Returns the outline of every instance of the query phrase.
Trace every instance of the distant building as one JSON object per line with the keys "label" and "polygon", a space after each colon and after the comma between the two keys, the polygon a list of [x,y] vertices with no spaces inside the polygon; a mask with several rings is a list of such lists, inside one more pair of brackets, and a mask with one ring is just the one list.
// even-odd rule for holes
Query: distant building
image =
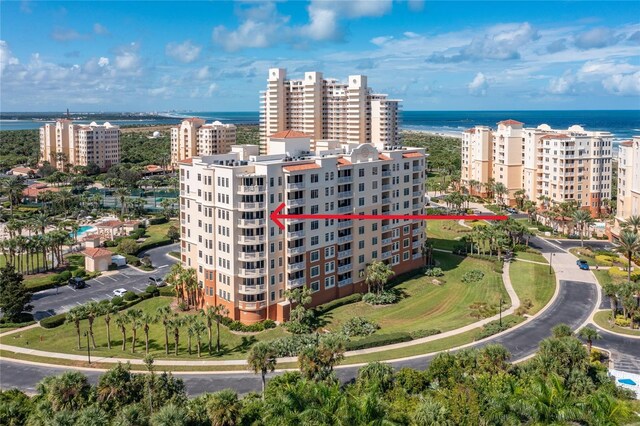
{"label": "distant building", "polygon": [[618,172],[617,203],[616,220],[617,224],[623,222],[631,216],[636,215],[640,215],[640,136],[636,136],[631,140],[620,143],[618,154]]}
{"label": "distant building", "polygon": [[174,167],[182,160],[196,156],[223,154],[228,153],[232,145],[236,143],[236,126],[232,124],[223,124],[217,120],[209,124],[205,124],[205,120],[197,118],[190,118],[182,121],[179,127],[171,128],[171,162]]}
{"label": "distant building", "polygon": [[58,170],[67,170],[74,166],[87,166],[93,162],[103,171],[120,162],[120,130],[118,126],[105,122],[102,126],[94,122],[88,125],[74,124],[71,120],[61,119],[53,123],[48,123],[40,128],[40,161],[47,161]]}
{"label": "distant building", "polygon": [[508,191],[504,200],[507,204],[515,205],[515,191],[523,188],[526,198],[539,204],[545,196],[552,205],[575,200],[581,208],[590,210],[592,214],[598,215],[611,195],[612,157],[612,136],[609,132],[589,131],[575,125],[565,130],[555,130],[544,124],[534,128],[525,128],[522,123],[512,120],[499,122],[496,131],[482,125],[463,131],[461,150],[461,180],[463,187],[470,188],[472,193],[485,196],[487,192],[486,184],[492,181],[504,184]]}
{"label": "distant building", "polygon": [[[250,324],[268,318],[280,321],[289,319],[290,304],[285,295],[286,290],[307,286],[312,290],[312,307],[355,292],[366,291],[363,273],[368,264],[376,260],[387,263],[396,274],[423,267],[424,221],[391,219],[376,221],[358,221],[358,214],[424,215],[424,184],[426,156],[423,148],[400,148],[378,149],[369,143],[345,143],[333,140],[316,140],[312,151],[310,138],[301,132],[288,130],[271,134],[268,155],[260,155],[257,145],[235,145],[229,154],[194,157],[180,163],[181,260],[185,266],[196,269],[202,304],[211,306],[222,304],[229,309],[230,317]],[[348,214],[344,220],[282,220],[285,230],[280,229],[268,216],[283,202],[286,206],[282,214]]]}
{"label": "distant building", "polygon": [[402,145],[399,130],[399,119],[400,100],[390,99],[384,94],[375,94],[367,85],[367,77],[362,75],[350,75],[346,84],[333,79],[324,79],[321,72],[305,72],[304,78],[296,80],[286,80],[286,69],[273,68],[269,70],[266,91],[261,92],[260,121],[260,153],[267,153],[267,145],[271,135],[287,130],[298,131],[310,136],[314,149],[314,141],[325,139],[338,140],[349,143],[374,143],[379,149]]}

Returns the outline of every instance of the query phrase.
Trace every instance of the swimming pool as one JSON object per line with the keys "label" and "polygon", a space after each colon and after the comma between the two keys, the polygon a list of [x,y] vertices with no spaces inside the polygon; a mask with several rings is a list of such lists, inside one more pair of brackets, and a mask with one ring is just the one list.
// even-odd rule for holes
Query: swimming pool
{"label": "swimming pool", "polygon": [[[91,226],[83,225],[78,229],[77,236],[80,237],[82,236],[89,231],[92,231],[96,229],[95,227]],[[68,235],[73,238],[74,237],[74,233],[72,232]]]}
{"label": "swimming pool", "polygon": [[634,380],[627,378],[623,378],[625,379],[618,379],[618,382],[624,384],[634,386],[636,385],[635,381],[632,381]]}

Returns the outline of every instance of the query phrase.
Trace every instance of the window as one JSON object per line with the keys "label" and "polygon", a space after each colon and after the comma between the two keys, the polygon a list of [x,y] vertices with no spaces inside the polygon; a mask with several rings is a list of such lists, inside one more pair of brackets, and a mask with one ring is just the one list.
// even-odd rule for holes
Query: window
{"label": "window", "polygon": [[319,221],[315,220],[311,222],[311,230],[317,230],[319,227]]}
{"label": "window", "polygon": [[311,277],[315,277],[319,276],[320,272],[319,271],[319,266],[312,266],[310,270],[310,275]]}
{"label": "window", "polygon": [[366,191],[365,190],[365,184],[363,183],[359,183],[359,184],[358,188],[360,192]]}
{"label": "window", "polygon": [[365,257],[364,255],[360,255],[358,259],[359,264],[360,263],[364,263],[365,261]]}
{"label": "window", "polygon": [[335,251],[335,250],[333,246],[329,247],[326,247],[324,251],[324,253],[325,259],[334,257]]}
{"label": "window", "polygon": [[311,208],[311,214],[318,214],[319,210],[319,206],[317,205],[312,205]]}
{"label": "window", "polygon": [[334,276],[330,276],[330,277],[325,278],[325,289],[327,289],[331,288],[335,286],[335,278]]}
{"label": "window", "polygon": [[358,205],[360,206],[364,206],[365,202],[365,198],[364,197],[360,197],[358,201]]}
{"label": "window", "polygon": [[359,177],[364,177],[365,175],[365,170],[363,169],[359,169],[358,172]]}
{"label": "window", "polygon": [[333,261],[325,263],[325,274],[331,273],[335,272],[335,263]]}
{"label": "window", "polygon": [[317,183],[318,181],[318,174],[312,174],[311,177],[311,183]]}
{"label": "window", "polygon": [[358,245],[359,249],[363,249],[365,248],[365,244],[364,240],[360,241],[359,241]]}
{"label": "window", "polygon": [[320,257],[319,256],[319,251],[317,250],[310,252],[310,258],[311,262],[313,262],[318,261]]}
{"label": "window", "polygon": [[376,231],[377,229],[377,223],[373,223],[372,226],[372,231]]}
{"label": "window", "polygon": [[319,243],[319,237],[317,236],[312,236],[311,239],[311,245],[314,246],[318,245]]}
{"label": "window", "polygon": [[311,288],[312,292],[316,292],[319,291],[320,287],[320,283],[319,281],[315,281],[311,283]]}
{"label": "window", "polygon": [[315,199],[318,198],[319,194],[317,189],[313,189],[312,191],[311,189],[311,199]]}
{"label": "window", "polygon": [[407,238],[403,240],[403,247],[405,248],[409,247],[410,243],[410,239],[408,238]]}
{"label": "window", "polygon": [[359,235],[363,235],[365,231],[364,226],[360,226],[359,229]]}

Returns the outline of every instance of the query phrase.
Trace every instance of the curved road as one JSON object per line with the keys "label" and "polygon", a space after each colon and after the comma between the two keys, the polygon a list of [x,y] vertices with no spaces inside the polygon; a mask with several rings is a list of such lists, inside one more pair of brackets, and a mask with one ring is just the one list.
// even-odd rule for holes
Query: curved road
{"label": "curved road", "polygon": [[[530,322],[515,329],[473,345],[470,347],[481,347],[491,343],[498,343],[503,345],[511,352],[513,360],[518,360],[534,354],[541,340],[550,336],[552,327],[559,323],[565,323],[575,330],[586,321],[597,304],[597,287],[589,282],[574,280],[561,280],[558,297],[542,314]],[[259,389],[261,385],[259,377],[251,373],[214,372],[193,374],[173,373],[184,380],[188,391],[191,395],[231,388],[243,393]],[[25,364],[4,359],[0,363],[0,374],[3,388],[17,387],[29,392],[35,392],[35,386],[44,376],[60,374],[69,368]],[[640,346],[637,341],[623,338],[605,331],[599,331],[603,338],[596,342],[597,346],[610,350],[616,367],[625,371],[640,373]],[[390,363],[396,368],[408,367],[420,369],[426,368],[435,355],[423,355]],[[354,378],[359,367],[353,366],[337,367],[337,376],[344,382]],[[560,253],[564,251],[536,237],[532,244],[545,253]],[[82,371],[95,383],[101,371]],[[567,271],[578,278],[580,272],[576,271]]]}

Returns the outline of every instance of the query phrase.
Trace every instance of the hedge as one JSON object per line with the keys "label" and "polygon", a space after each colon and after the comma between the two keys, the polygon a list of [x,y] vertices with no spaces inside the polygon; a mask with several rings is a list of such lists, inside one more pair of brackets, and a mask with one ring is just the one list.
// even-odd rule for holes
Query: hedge
{"label": "hedge", "polygon": [[171,297],[175,296],[175,291],[173,286],[164,286],[166,287],[161,287],[157,290],[159,290],[159,295],[162,296],[167,296]]}
{"label": "hedge", "polygon": [[398,343],[405,342],[413,340],[410,334],[406,332],[395,332],[397,333],[381,334],[374,334],[359,340],[347,342],[346,349],[350,351],[388,345]]}
{"label": "hedge", "polygon": [[27,321],[29,322],[13,323],[8,322],[6,323],[0,323],[0,329],[7,328],[20,328],[24,327],[29,326],[36,323],[36,321]]}
{"label": "hedge", "polygon": [[360,293],[355,293],[348,296],[338,299],[333,300],[327,303],[320,305],[315,308],[315,313],[318,315],[322,315],[332,310],[345,305],[358,302],[362,300],[363,295]]}
{"label": "hedge", "polygon": [[25,283],[26,289],[34,293],[52,288],[53,288],[57,285],[55,283],[52,279],[52,281],[45,283],[41,283],[33,285],[28,284],[30,283]]}
{"label": "hedge", "polygon": [[149,225],[156,225],[163,224],[168,222],[168,220],[165,216],[161,216],[159,217],[155,217],[148,220]]}
{"label": "hedge", "polygon": [[61,313],[63,314],[59,314],[48,317],[41,320],[40,323],[41,327],[49,329],[57,327],[65,323],[66,317],[66,313]]}
{"label": "hedge", "polygon": [[174,242],[166,236],[164,239],[148,244],[142,243],[141,247],[139,249],[136,253],[137,254],[141,253],[143,251],[149,250],[155,248],[171,244]]}
{"label": "hedge", "polygon": [[418,330],[410,332],[410,337],[411,335],[412,339],[417,339],[426,337],[439,334],[441,333],[441,330],[437,329],[426,329],[422,330]]}

